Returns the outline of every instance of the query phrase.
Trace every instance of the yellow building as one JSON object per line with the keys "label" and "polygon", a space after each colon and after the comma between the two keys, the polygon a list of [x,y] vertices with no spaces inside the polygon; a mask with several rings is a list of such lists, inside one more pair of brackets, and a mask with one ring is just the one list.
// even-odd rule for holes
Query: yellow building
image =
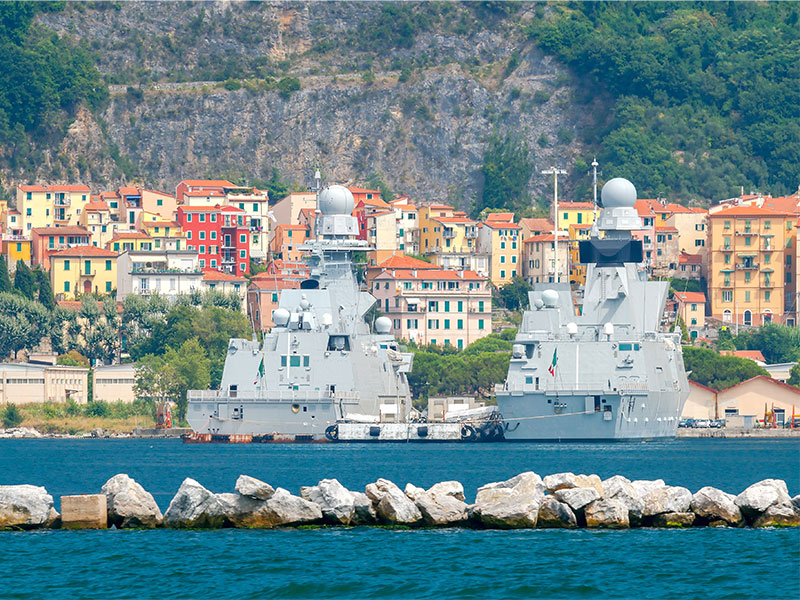
{"label": "yellow building", "polygon": [[[592,224],[571,224],[568,229],[567,240],[563,243],[567,244],[569,259],[569,279],[570,283],[582,286],[585,284],[586,276],[586,265],[580,263],[579,250],[579,242],[590,238]],[[559,235],[559,243],[563,239]]]}
{"label": "yellow building", "polygon": [[138,231],[117,231],[112,238],[106,245],[106,249],[112,250],[114,253],[119,254],[126,251],[148,251],[153,250],[153,240],[146,233]]}
{"label": "yellow building", "polygon": [[674,295],[677,306],[677,314],[681,317],[689,332],[692,339],[696,338],[705,327],[705,308],[706,298],[704,292],[675,292]]}
{"label": "yellow building", "polygon": [[139,217],[138,228],[150,238],[153,250],[182,250],[187,248],[186,235],[179,224],[174,220],[165,218],[159,214],[148,212],[142,212]]}
{"label": "yellow building", "polygon": [[709,266],[708,273],[711,316],[724,322],[758,326],[770,321],[782,322],[784,318],[785,264],[785,254],[792,251],[791,244],[795,217],[791,214],[773,211],[751,206],[737,206],[712,212],[708,217],[709,231]]}
{"label": "yellow building", "polygon": [[477,238],[477,224],[474,220],[467,218],[464,212],[457,211],[451,206],[439,204],[433,204],[419,208],[420,252],[424,254],[455,253],[469,252],[475,249]]}
{"label": "yellow building", "polygon": [[88,186],[82,185],[17,185],[16,206],[20,213],[22,226],[26,234],[36,227],[66,226],[70,225],[77,226],[84,207],[90,200],[90,190]]}
{"label": "yellow building", "polygon": [[[560,202],[558,207],[557,224],[558,229],[566,231],[572,225],[592,225],[594,221],[594,212],[595,208],[593,202]],[[553,214],[555,208],[551,205],[551,217],[555,222],[557,217]]]}
{"label": "yellow building", "polygon": [[81,225],[90,233],[90,241],[91,245],[102,248],[112,239],[115,229],[111,219],[111,212],[110,208],[106,202],[99,200],[99,196],[95,196],[84,208],[79,220]]}
{"label": "yellow building", "polygon": [[57,298],[67,300],[76,298],[81,294],[110,294],[116,289],[117,275],[117,254],[113,251],[90,246],[77,246],[51,254],[49,258],[51,267],[50,274],[53,291]]}
{"label": "yellow building", "polygon": [[521,226],[513,222],[514,213],[494,213],[488,215],[486,221],[481,223],[478,235],[478,252],[489,254],[489,278],[494,286],[501,286],[509,282],[518,275],[523,276],[521,261],[522,247]]}

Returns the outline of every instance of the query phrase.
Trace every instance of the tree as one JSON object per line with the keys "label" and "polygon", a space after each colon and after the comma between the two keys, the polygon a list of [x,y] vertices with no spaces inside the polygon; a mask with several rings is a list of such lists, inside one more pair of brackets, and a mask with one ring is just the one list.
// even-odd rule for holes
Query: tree
{"label": "tree", "polygon": [[502,138],[496,130],[489,138],[484,155],[482,170],[484,181],[481,207],[512,209],[518,211],[528,209],[529,201],[527,187],[533,165],[530,159],[528,145],[517,136],[509,134]]}
{"label": "tree", "polygon": [[55,311],[56,305],[49,277],[47,275],[43,270],[38,270],[39,276],[39,285],[38,300],[44,307],[50,311]]}
{"label": "tree", "polygon": [[776,323],[768,323],[750,334],[746,341],[747,349],[758,350],[762,352],[768,364],[790,362],[800,360],[800,329]]}
{"label": "tree", "polygon": [[768,375],[767,371],[749,359],[719,354],[715,351],[707,348],[683,347],[684,363],[686,370],[690,372],[689,379],[698,383],[717,389],[724,389],[759,375]]}
{"label": "tree", "polygon": [[177,402],[179,398],[179,384],[176,371],[161,357],[149,355],[140,360],[135,367],[135,379],[134,390],[137,400],[148,400],[154,402]]}
{"label": "tree", "polygon": [[34,298],[36,288],[32,272],[28,266],[21,259],[17,263],[14,280],[14,290],[26,298],[33,300]]}
{"label": "tree", "polygon": [[2,423],[5,428],[15,428],[22,424],[24,420],[24,415],[15,403],[9,403],[4,410],[2,417]]}
{"label": "tree", "polygon": [[176,376],[178,417],[180,421],[185,421],[187,405],[187,392],[191,389],[205,390],[209,388],[211,381],[211,362],[197,337],[188,340],[176,351],[169,347],[164,355],[164,362],[174,370]]}
{"label": "tree", "polygon": [[516,275],[511,281],[500,288],[499,293],[504,306],[510,310],[523,310],[528,307],[528,292],[533,289],[531,285],[527,283],[523,277]]}
{"label": "tree", "polygon": [[800,363],[796,363],[790,371],[790,376],[787,382],[790,385],[800,388]]}
{"label": "tree", "polygon": [[12,285],[5,256],[0,256],[0,293],[6,292],[10,292],[12,289]]}

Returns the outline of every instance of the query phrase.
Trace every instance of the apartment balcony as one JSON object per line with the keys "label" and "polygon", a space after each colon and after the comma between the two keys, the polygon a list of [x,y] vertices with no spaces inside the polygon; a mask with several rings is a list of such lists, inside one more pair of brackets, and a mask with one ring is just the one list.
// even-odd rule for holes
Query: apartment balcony
{"label": "apartment balcony", "polygon": [[761,235],[757,232],[750,231],[744,230],[746,231],[735,231],[735,235],[740,236],[754,236]]}
{"label": "apartment balcony", "polygon": [[444,229],[443,233],[442,231],[443,238],[448,239],[455,239],[456,235],[455,231],[452,229]]}
{"label": "apartment balcony", "polygon": [[760,266],[758,263],[736,263],[736,269],[739,270],[758,270]]}
{"label": "apartment balcony", "polygon": [[30,241],[28,240],[30,239],[23,235],[15,234],[3,234],[2,239],[5,241]]}
{"label": "apartment balcony", "polygon": [[202,274],[201,268],[187,269],[172,268],[165,266],[153,266],[151,267],[146,267],[134,268],[129,272],[132,274],[179,274],[177,275],[186,274]]}
{"label": "apartment balcony", "polygon": [[54,200],[54,206],[57,207],[70,207],[71,205],[71,200],[68,198],[58,198]]}
{"label": "apartment balcony", "polygon": [[465,237],[469,239],[475,239],[479,236],[477,230],[473,230],[469,229],[465,232]]}
{"label": "apartment balcony", "polygon": [[720,248],[719,246],[719,251],[727,252],[731,252],[734,250],[732,246],[721,246]]}
{"label": "apartment balcony", "polygon": [[82,278],[94,278],[97,272],[98,271],[95,270],[91,271],[87,271],[81,272],[79,276]]}

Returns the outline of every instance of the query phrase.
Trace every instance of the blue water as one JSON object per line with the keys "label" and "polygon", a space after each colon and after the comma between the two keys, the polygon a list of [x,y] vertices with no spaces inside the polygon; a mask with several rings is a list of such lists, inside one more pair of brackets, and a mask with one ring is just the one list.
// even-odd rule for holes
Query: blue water
{"label": "blue water", "polygon": [[[274,531],[55,531],[0,533],[1,598],[158,598],[174,595],[195,598],[595,598],[751,598],[756,591],[760,598],[795,598],[797,575],[800,570],[800,530],[750,530],[510,531],[432,530],[404,531],[358,528]],[[124,471],[144,485],[165,509],[184,477],[193,477],[214,491],[232,491],[237,475],[245,473],[291,490],[334,476],[350,489],[358,489],[380,477],[427,486],[447,478],[463,482],[469,500],[483,483],[505,479],[528,469],[544,474],[567,471],[659,479],[694,490],[709,484],[734,493],[767,476],[786,480],[791,494],[800,493],[800,444],[794,441],[681,440],[642,444],[351,445],[184,445],[176,441],[126,440],[0,440],[0,484],[29,483],[45,486],[53,496],[97,492],[110,476]],[[762,585],[766,573],[780,574],[773,584]]]}

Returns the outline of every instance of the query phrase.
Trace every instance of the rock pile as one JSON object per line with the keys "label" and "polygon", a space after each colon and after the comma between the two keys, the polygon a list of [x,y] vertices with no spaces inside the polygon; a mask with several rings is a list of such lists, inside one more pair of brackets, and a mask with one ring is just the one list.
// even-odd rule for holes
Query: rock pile
{"label": "rock pile", "polygon": [[[367,485],[364,492],[347,490],[337,479],[324,479],[315,485],[302,487],[299,496],[243,474],[235,484],[235,493],[214,493],[189,477],[183,481],[163,517],[152,495],[126,474],[115,475],[102,486],[102,494],[68,497],[72,506],[102,506],[103,515],[93,515],[91,523],[104,523],[119,528],[270,528],[308,525],[422,527],[463,527],[500,529],[581,527],[619,529],[634,527],[775,527],[800,526],[800,495],[790,498],[785,481],[768,479],[755,483],[736,496],[712,487],[704,487],[694,493],[683,487],[667,485],[663,480],[632,481],[618,475],[602,480],[596,475],[554,474],[542,478],[534,472],[525,472],[505,481],[486,484],[478,489],[474,504],[467,504],[462,483],[446,480],[425,490],[410,483],[403,489],[385,478]],[[0,529],[59,528],[62,520],[54,508],[53,499],[44,488],[28,485],[0,486]],[[64,525],[73,527],[83,519],[64,513]]]}

